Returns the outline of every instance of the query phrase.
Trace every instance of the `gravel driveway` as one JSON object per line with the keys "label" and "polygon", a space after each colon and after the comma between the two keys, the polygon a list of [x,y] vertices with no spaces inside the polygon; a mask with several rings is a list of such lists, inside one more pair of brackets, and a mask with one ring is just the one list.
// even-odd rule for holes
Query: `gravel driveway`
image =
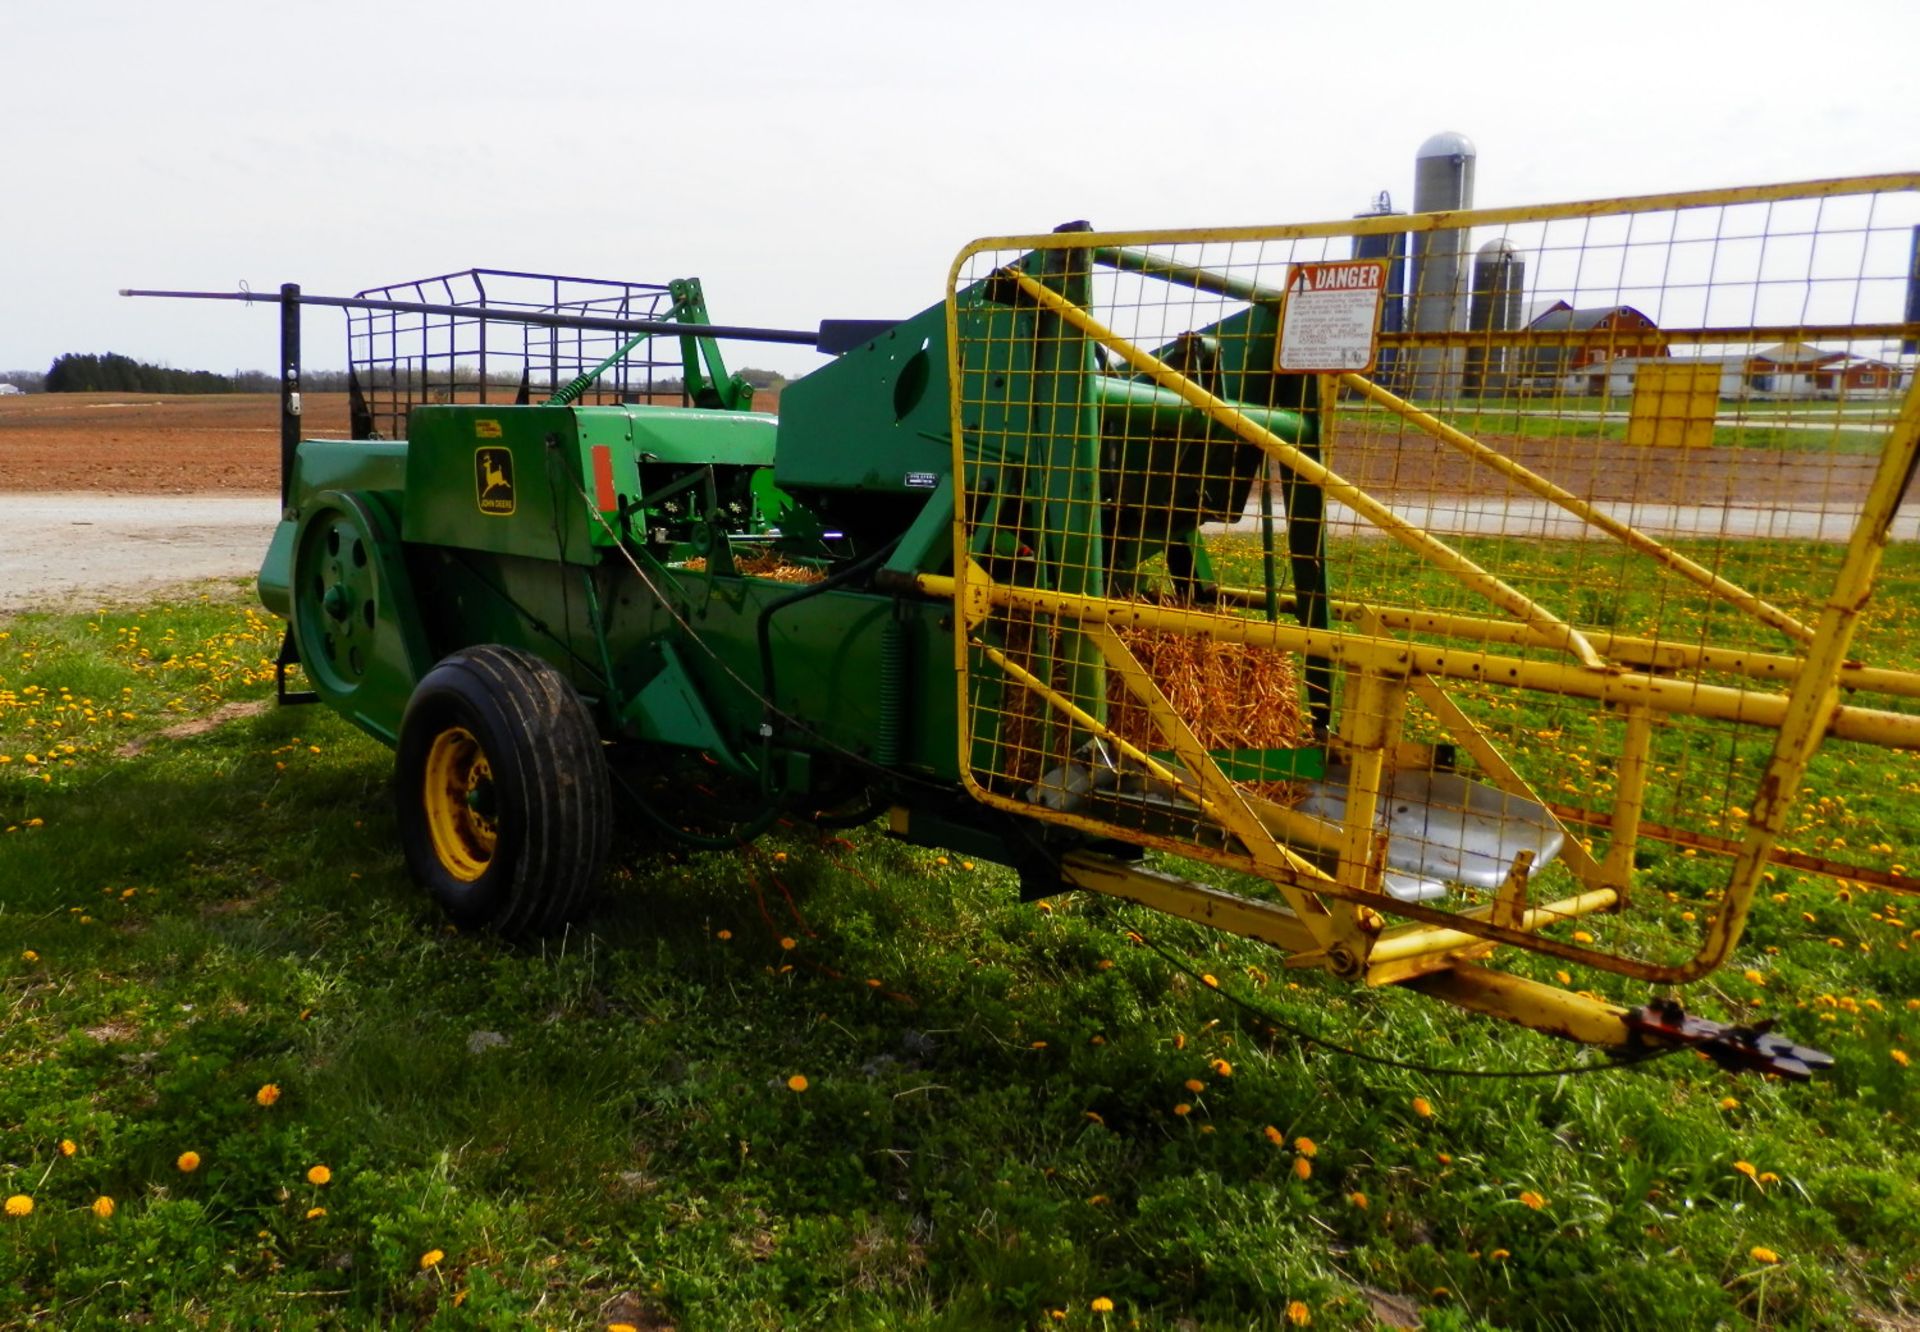
{"label": "gravel driveway", "polygon": [[281,508],[275,497],[257,495],[139,496],[90,493],[0,494],[0,613],[96,598],[119,600],[198,579],[246,577],[258,571]]}

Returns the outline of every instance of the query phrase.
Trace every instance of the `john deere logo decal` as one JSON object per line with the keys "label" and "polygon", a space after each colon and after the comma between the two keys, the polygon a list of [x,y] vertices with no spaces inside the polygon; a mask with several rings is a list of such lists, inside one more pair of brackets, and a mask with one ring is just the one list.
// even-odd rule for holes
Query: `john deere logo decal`
{"label": "john deere logo decal", "polygon": [[482,513],[497,516],[510,516],[515,510],[512,456],[510,449],[500,447],[482,447],[476,450],[476,492],[478,508]]}

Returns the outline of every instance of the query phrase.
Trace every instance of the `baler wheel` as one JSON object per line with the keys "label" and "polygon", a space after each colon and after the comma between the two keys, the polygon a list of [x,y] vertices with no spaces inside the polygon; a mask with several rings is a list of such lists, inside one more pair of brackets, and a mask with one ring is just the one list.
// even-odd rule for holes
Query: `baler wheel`
{"label": "baler wheel", "polygon": [[517,649],[487,644],[457,652],[437,664],[414,689],[402,723],[396,761],[399,826],[410,871],[458,925],[490,928],[509,937],[550,932],[579,914],[605,868],[612,824],[609,779],[594,718],[567,680],[550,663]]}

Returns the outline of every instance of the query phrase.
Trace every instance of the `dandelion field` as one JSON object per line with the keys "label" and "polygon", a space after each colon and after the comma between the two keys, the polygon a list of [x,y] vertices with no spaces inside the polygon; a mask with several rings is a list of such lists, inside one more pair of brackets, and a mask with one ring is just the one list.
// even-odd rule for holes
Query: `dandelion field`
{"label": "dandelion field", "polygon": [[[1914,902],[1793,873],[1761,898],[1736,962],[1687,995],[1705,1017],[1776,1016],[1786,1034],[1836,1054],[1833,1072],[1804,1087],[1728,1074],[1687,1054],[1590,1076],[1470,1081],[1365,1064],[1272,1030],[1129,936],[1135,931],[1274,1017],[1375,1055],[1454,1068],[1548,1068],[1582,1061],[1573,1048],[1397,992],[1368,992],[1280,967],[1270,951],[1084,894],[1022,905],[1011,872],[860,833],[837,839],[789,829],[733,854],[634,848],[587,928],[533,950],[451,932],[406,879],[394,832],[387,752],[318,708],[265,709],[279,627],[226,585],[175,604],[17,617],[0,628],[0,1327],[439,1327],[1373,1327],[1913,1326],[1920,1313],[1920,968]],[[1822,770],[1820,789],[1894,858],[1920,865],[1920,801],[1900,786]],[[1904,645],[1920,635],[1912,553],[1896,550],[1883,634]],[[1581,983],[1637,1003],[1642,990],[1598,976]]]}

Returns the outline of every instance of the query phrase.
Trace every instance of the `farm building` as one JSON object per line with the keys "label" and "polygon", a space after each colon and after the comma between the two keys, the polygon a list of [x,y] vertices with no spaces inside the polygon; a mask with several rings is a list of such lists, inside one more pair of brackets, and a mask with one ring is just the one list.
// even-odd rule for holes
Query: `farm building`
{"label": "farm building", "polygon": [[1747,381],[1752,392],[1780,397],[1823,397],[1856,393],[1885,394],[1897,388],[1902,378],[1897,366],[1801,342],[1784,342],[1750,356],[1747,366]]}
{"label": "farm building", "polygon": [[1743,356],[1708,356],[1693,358],[1663,356],[1621,356],[1581,367],[1562,376],[1558,384],[1565,392],[1598,396],[1627,396],[1633,394],[1638,367],[1650,362],[1685,362],[1717,367],[1719,381],[1718,396],[1723,399],[1739,398],[1746,392],[1748,358]]}
{"label": "farm building", "polygon": [[1533,334],[1565,333],[1565,343],[1544,339],[1529,348],[1527,377],[1540,387],[1549,387],[1591,367],[1623,359],[1663,357],[1668,354],[1665,340],[1652,320],[1632,306],[1622,305],[1576,309],[1558,300],[1534,317],[1526,329]]}

